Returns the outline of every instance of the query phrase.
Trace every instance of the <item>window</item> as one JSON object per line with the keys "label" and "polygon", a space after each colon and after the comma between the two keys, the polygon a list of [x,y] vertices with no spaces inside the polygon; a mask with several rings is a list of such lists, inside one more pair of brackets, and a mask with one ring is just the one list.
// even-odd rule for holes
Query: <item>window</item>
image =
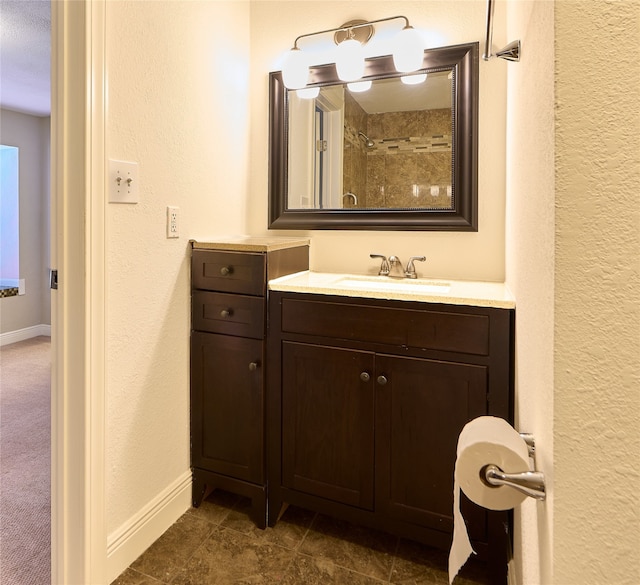
{"label": "window", "polygon": [[19,167],[18,154],[19,148],[10,146],[0,145],[0,296],[18,295],[19,277],[19,196],[18,173]]}

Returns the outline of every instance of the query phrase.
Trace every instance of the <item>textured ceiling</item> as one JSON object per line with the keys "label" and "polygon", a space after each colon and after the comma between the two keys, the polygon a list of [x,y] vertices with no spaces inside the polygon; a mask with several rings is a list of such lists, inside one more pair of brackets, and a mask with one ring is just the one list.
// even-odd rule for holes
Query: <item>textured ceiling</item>
{"label": "textured ceiling", "polygon": [[0,107],[39,116],[50,116],[50,70],[51,24],[49,0],[0,0]]}

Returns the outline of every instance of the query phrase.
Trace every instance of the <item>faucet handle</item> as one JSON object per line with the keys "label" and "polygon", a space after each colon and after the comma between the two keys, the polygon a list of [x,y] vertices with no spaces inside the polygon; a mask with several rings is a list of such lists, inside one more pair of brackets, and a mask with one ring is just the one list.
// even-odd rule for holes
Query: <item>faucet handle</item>
{"label": "faucet handle", "polygon": [[379,258],[382,260],[379,272],[378,274],[382,276],[388,276],[390,271],[389,263],[385,255],[377,254],[370,254],[370,258]]}
{"label": "faucet handle", "polygon": [[427,258],[424,256],[412,256],[409,260],[405,272],[405,277],[414,279],[418,277],[417,276],[416,270],[414,265],[414,261],[419,261],[424,262]]}

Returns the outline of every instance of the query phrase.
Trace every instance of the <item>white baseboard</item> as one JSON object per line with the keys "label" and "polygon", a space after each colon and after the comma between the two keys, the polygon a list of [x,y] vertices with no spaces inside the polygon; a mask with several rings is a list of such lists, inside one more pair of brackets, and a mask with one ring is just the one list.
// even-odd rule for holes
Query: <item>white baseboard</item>
{"label": "white baseboard", "polygon": [[187,471],[136,514],[107,537],[107,583],[111,583],[154,542],[191,506],[192,500],[191,492],[192,480],[191,471]]}
{"label": "white baseboard", "polygon": [[0,346],[2,346],[40,336],[51,336],[51,325],[45,324],[41,324],[39,325],[33,326],[14,331],[4,333],[0,334]]}

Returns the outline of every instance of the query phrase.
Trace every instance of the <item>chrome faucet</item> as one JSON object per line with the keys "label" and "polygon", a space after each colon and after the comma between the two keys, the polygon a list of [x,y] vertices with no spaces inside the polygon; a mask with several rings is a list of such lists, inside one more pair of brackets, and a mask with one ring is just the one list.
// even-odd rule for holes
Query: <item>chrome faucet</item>
{"label": "chrome faucet", "polygon": [[396,278],[406,278],[417,279],[417,273],[414,264],[415,261],[425,262],[426,258],[425,256],[411,256],[404,271],[401,262],[398,256],[393,255],[388,258],[386,256],[379,254],[370,254],[370,258],[377,258],[381,259],[381,265],[378,274],[380,276],[386,276]]}
{"label": "chrome faucet", "polygon": [[416,279],[417,275],[416,270],[414,265],[414,261],[419,261],[424,262],[427,258],[424,256],[414,256],[409,259],[404,274],[406,278]]}
{"label": "chrome faucet", "polygon": [[390,270],[388,276],[397,278],[401,278],[405,276],[405,273],[402,268],[402,264],[398,256],[389,256],[389,262]]}

